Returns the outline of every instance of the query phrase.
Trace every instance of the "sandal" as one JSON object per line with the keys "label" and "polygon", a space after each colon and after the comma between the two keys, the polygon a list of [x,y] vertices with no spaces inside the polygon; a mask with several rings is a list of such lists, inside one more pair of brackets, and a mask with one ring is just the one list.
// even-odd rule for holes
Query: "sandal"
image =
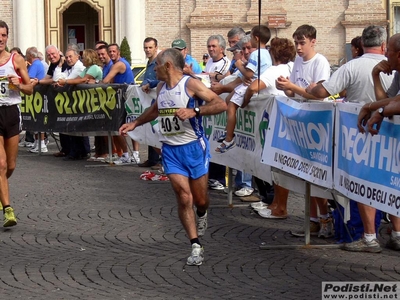
{"label": "sandal", "polygon": [[93,156],[87,159],[88,162],[97,161],[103,161],[106,159],[103,157],[97,157]]}
{"label": "sandal", "polygon": [[226,142],[224,139],[222,142],[215,150],[216,153],[224,153],[231,149],[235,147],[235,142],[233,138],[231,142]]}
{"label": "sandal", "polygon": [[224,131],[224,133],[218,138],[217,142],[221,143],[225,140],[226,136],[226,131]]}
{"label": "sandal", "polygon": [[60,151],[61,152],[54,153],[53,156],[58,157],[64,157],[67,155],[65,153]]}

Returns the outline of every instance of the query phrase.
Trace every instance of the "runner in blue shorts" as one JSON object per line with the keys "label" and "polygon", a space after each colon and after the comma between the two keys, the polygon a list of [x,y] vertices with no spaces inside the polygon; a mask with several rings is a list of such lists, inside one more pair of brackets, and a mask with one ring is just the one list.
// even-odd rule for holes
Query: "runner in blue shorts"
{"label": "runner in blue shorts", "polygon": [[[165,174],[179,174],[192,179],[197,179],[207,174],[208,173],[209,161],[210,157],[208,140],[204,138],[201,138],[197,140],[180,146],[174,146],[166,144],[163,144],[162,150],[163,158],[163,165]],[[187,155],[189,153],[192,155]]]}
{"label": "runner in blue shorts", "polygon": [[[125,135],[130,131],[143,124],[158,119],[160,131],[160,140],[163,144],[162,150],[163,164],[165,171],[169,178],[177,198],[179,217],[192,245],[191,255],[187,259],[187,265],[201,265],[204,259],[204,249],[198,238],[203,235],[207,227],[207,209],[209,205],[208,190],[208,168],[210,155],[208,142],[205,137],[202,122],[202,116],[217,114],[225,111],[227,107],[223,99],[210,90],[199,80],[182,74],[185,62],[180,50],[170,48],[158,53],[155,70],[157,77],[161,82],[157,85],[157,101],[133,122],[122,125],[119,130],[120,134]],[[192,209],[196,206],[196,212]]]}

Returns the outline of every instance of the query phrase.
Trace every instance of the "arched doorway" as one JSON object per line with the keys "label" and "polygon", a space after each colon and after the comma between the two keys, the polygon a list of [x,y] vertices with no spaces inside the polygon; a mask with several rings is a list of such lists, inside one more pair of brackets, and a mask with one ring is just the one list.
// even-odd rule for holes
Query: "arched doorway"
{"label": "arched doorway", "polygon": [[[82,43],[84,48],[93,48],[96,40],[100,40],[113,41],[115,37],[114,23],[115,17],[114,4],[114,0],[45,0],[45,17],[46,45],[57,45],[63,52],[72,38],[74,33],[78,43]],[[67,29],[70,25],[70,31]],[[84,26],[83,31],[81,26]]]}
{"label": "arched doorway", "polygon": [[68,44],[74,44],[78,45],[82,56],[82,51],[85,49],[94,48],[95,43],[99,38],[99,23],[98,12],[85,2],[75,2],[68,7],[63,13],[63,39],[62,44],[65,46],[61,49],[64,50]]}

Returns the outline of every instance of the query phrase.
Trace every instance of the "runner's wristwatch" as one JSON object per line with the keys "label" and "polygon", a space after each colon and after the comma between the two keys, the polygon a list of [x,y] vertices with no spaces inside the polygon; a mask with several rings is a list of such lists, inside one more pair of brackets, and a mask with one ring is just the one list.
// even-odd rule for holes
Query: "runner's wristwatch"
{"label": "runner's wristwatch", "polygon": [[195,107],[194,110],[196,114],[196,117],[199,117],[200,115],[200,108],[199,107]]}
{"label": "runner's wristwatch", "polygon": [[378,113],[383,117],[384,117],[383,112],[384,114],[384,107],[380,107],[378,110]]}

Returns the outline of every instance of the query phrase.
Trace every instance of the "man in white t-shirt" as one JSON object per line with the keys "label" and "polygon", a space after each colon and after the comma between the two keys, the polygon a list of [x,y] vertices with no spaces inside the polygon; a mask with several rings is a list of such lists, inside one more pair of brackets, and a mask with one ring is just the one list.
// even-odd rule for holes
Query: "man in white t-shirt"
{"label": "man in white t-shirt", "polygon": [[222,79],[222,75],[226,74],[228,71],[231,63],[229,59],[226,57],[225,52],[226,46],[226,42],[222,35],[213,35],[208,38],[207,45],[208,52],[211,58],[207,62],[204,72],[209,74],[211,81],[218,81]]}
{"label": "man in white t-shirt", "polygon": [[322,82],[330,78],[330,66],[328,60],[322,55],[315,51],[316,39],[316,32],[315,28],[309,25],[301,25],[295,32],[293,36],[298,56],[296,57],[290,78],[286,78],[282,76],[279,77],[276,83],[277,88],[284,91],[287,96],[298,99],[320,99],[306,92],[306,89],[310,84]]}
{"label": "man in white t-shirt", "polygon": [[[386,40],[387,38],[386,29],[380,26],[371,25],[364,29],[362,35],[362,41],[364,53],[361,57],[352,60],[341,67],[336,71],[328,81],[314,86],[310,86],[309,90],[314,96],[321,97],[325,97],[346,90],[346,98],[348,102],[367,103],[372,103],[376,101],[374,89],[372,72],[376,65],[387,58],[384,55],[386,48]],[[362,252],[372,252],[379,253],[382,249],[376,237],[375,222],[376,209],[361,203],[357,203],[364,229],[364,236],[360,239],[354,242],[345,244],[343,250]],[[386,92],[392,83],[393,77],[378,72],[378,77],[382,86]]]}
{"label": "man in white t-shirt", "polygon": [[[374,83],[374,88],[377,102],[366,103],[360,111],[358,121],[358,125],[360,132],[365,132],[364,124],[366,124],[368,132],[373,135],[379,133],[380,125],[385,117],[390,117],[394,115],[400,115],[400,100],[400,46],[400,34],[394,34],[389,40],[386,54],[387,60],[383,60],[375,66],[372,72],[372,76]],[[398,216],[390,215],[390,220],[392,224],[392,230],[388,241],[386,247],[400,252],[400,219]],[[383,88],[381,77],[382,73],[390,74],[396,70],[392,84],[387,91]]]}
{"label": "man in white t-shirt", "polygon": [[[315,51],[316,39],[316,30],[313,26],[307,25],[300,25],[293,34],[294,42],[298,56],[295,60],[292,72],[290,78],[281,76],[277,79],[276,84],[277,89],[283,90],[288,97],[299,99],[321,99],[321,97],[316,97],[306,91],[306,89],[310,84],[322,82],[330,78],[330,66],[328,60],[322,55]],[[311,197],[310,212],[310,234],[326,238],[333,236],[333,222],[329,215],[328,208],[327,199],[315,197]],[[283,189],[280,194],[284,195],[279,202],[280,210],[286,209],[288,190],[281,187],[275,187],[275,189]],[[299,236],[304,236],[304,231],[297,232],[292,231],[292,235]],[[320,215],[318,219],[318,211],[318,206]]]}

